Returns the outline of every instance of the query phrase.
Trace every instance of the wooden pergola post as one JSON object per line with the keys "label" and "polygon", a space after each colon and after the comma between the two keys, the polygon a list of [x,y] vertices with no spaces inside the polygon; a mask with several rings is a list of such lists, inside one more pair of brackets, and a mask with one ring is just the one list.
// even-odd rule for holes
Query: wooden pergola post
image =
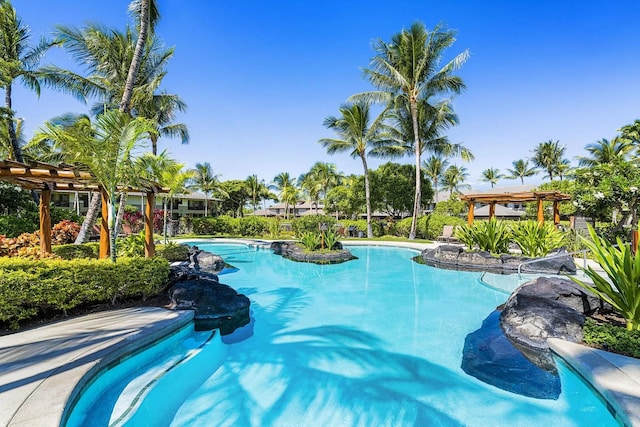
{"label": "wooden pergola post", "polygon": [[489,220],[490,220],[495,217],[495,202],[491,202],[489,205]]}
{"label": "wooden pergola post", "polygon": [[557,227],[559,225],[560,221],[559,206],[559,202],[558,200],[554,200],[553,203],[553,217],[554,225]]}
{"label": "wooden pergola post", "polygon": [[40,193],[39,210],[40,236],[40,249],[42,254],[46,254],[51,253],[51,229],[52,231],[50,207],[51,197],[51,190],[46,184]]}
{"label": "wooden pergola post", "polygon": [[469,203],[468,222],[469,227],[470,226],[473,224],[474,218],[474,210],[475,204],[473,200],[470,200]]}
{"label": "wooden pergola post", "polygon": [[543,200],[540,196],[537,199],[537,220],[541,226],[544,222],[544,215],[543,204]]}
{"label": "wooden pergola post", "polygon": [[110,243],[108,225],[108,216],[109,212],[108,205],[108,196],[106,190],[102,187],[100,187],[101,197],[101,220],[100,235],[99,258],[104,260],[110,256]]}
{"label": "wooden pergola post", "polygon": [[146,195],[145,213],[144,217],[145,225],[145,258],[152,258],[155,254],[155,246],[153,238],[153,213],[155,201],[155,193],[149,191]]}

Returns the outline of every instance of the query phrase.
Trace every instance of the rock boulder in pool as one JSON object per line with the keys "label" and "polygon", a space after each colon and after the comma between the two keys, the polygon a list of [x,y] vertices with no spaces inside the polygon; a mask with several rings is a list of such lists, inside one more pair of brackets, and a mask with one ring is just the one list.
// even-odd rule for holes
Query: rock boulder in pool
{"label": "rock boulder in pool", "polygon": [[190,309],[195,310],[195,330],[203,330],[220,329],[222,335],[230,334],[236,329],[249,323],[250,319],[250,301],[248,297],[238,293],[229,286],[207,278],[196,278],[177,282],[169,290],[170,308],[176,310]]}

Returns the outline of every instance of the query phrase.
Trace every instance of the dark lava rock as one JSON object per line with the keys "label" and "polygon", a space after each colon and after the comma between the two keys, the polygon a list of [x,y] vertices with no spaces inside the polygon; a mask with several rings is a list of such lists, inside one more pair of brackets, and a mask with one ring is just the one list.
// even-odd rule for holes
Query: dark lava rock
{"label": "dark lava rock", "polygon": [[273,243],[272,241],[271,248],[274,252],[274,254],[282,256],[293,261],[304,262],[319,264],[335,264],[345,262],[353,259],[357,259],[357,257],[353,256],[349,250],[343,248],[342,244],[340,242],[336,242],[331,252],[306,252],[301,246],[294,242],[286,242],[278,241]]}
{"label": "dark lava rock", "polygon": [[220,273],[225,267],[225,263],[222,257],[219,256],[206,251],[201,250],[196,246],[190,247],[189,256],[190,266],[196,270],[214,274]]}
{"label": "dark lava rock", "polygon": [[583,338],[584,313],[590,313],[602,306],[597,298],[591,296],[567,279],[559,278],[539,278],[521,285],[513,292],[505,304],[500,319],[500,325],[507,338],[531,360],[539,366],[545,369],[554,369],[555,365],[546,340],[550,337],[558,338],[577,343],[582,342]]}
{"label": "dark lava rock", "polygon": [[250,299],[243,294],[239,294],[229,286],[210,279],[198,278],[178,282],[169,289],[170,308],[176,310],[190,309],[195,310],[194,324],[196,330],[206,330],[219,329],[222,335],[230,334],[238,328],[249,323],[250,319]]}
{"label": "dark lava rock", "polygon": [[[527,257],[521,257],[505,254],[496,257],[485,251],[465,251],[461,246],[447,245],[441,245],[433,249],[426,249],[420,254],[426,265],[449,269],[455,269],[469,271],[484,271],[509,274],[517,271],[521,263],[533,260]],[[569,273],[573,275],[576,271],[574,259],[563,250],[552,253],[547,257],[538,259],[533,263],[522,264],[521,272],[531,272],[553,274]]]}
{"label": "dark lava rock", "polygon": [[507,391],[525,396],[542,399],[557,399],[561,392],[561,385],[559,377],[555,373],[540,368],[528,360],[505,336],[499,326],[500,312],[495,310],[484,320],[480,329],[466,336],[461,367],[468,374],[486,383]]}

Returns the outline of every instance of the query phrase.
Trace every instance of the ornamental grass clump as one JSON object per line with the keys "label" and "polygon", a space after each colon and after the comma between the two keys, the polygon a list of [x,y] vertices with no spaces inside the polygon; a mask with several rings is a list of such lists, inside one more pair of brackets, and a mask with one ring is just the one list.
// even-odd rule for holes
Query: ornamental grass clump
{"label": "ornamental grass clump", "polygon": [[589,233],[591,240],[583,238],[584,243],[591,251],[595,259],[605,272],[607,277],[603,277],[591,267],[587,267],[584,271],[593,283],[585,282],[571,276],[572,280],[585,289],[591,292],[610,304],[625,318],[627,330],[640,330],[640,253],[632,253],[630,245],[623,243],[621,239],[617,238],[617,245],[613,245],[609,242],[596,234],[595,230],[589,225]]}
{"label": "ornamental grass clump", "polygon": [[514,223],[511,229],[513,241],[520,247],[523,256],[535,258],[545,256],[553,250],[562,247],[565,242],[565,234],[557,229],[554,224],[547,222],[541,224],[537,221],[521,221],[523,222]]}
{"label": "ornamental grass clump", "polygon": [[487,221],[477,221],[470,226],[463,225],[456,228],[455,237],[465,244],[470,250],[477,246],[480,250],[487,251],[494,254],[508,253],[509,244],[511,240],[511,236],[509,228],[504,221],[497,221],[494,217]]}

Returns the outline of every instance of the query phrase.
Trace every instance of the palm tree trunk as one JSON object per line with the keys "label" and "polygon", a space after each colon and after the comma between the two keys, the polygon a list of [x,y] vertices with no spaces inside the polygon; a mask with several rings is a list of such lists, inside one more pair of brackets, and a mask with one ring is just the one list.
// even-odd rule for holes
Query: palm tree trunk
{"label": "palm tree trunk", "polygon": [[368,168],[365,155],[361,154],[361,158],[363,163],[365,186],[365,196],[367,219],[367,238],[373,238],[372,225],[371,221],[372,221],[371,205],[370,198],[370,192],[369,177]]}
{"label": "palm tree trunk", "polygon": [[417,100],[412,96],[410,100],[410,107],[412,118],[414,134],[414,146],[416,174],[415,195],[413,213],[409,239],[415,239],[417,227],[417,218],[420,210],[421,202],[421,180],[420,159],[421,151],[418,127],[417,108]]}
{"label": "palm tree trunk", "polygon": [[120,199],[116,217],[114,227],[115,232],[116,236],[121,232],[122,225],[127,198],[127,193],[123,190],[120,195]]}
{"label": "palm tree trunk", "polygon": [[7,115],[6,119],[8,132],[14,160],[23,163],[24,161],[21,149],[19,145],[16,133],[13,119],[12,104],[12,87],[9,83],[5,88],[5,106],[7,110]]}
{"label": "palm tree trunk", "polygon": [[131,63],[130,65],[122,99],[119,107],[120,111],[128,113],[130,112],[130,104],[135,81],[142,58],[143,53],[146,42],[149,25],[149,0],[141,0],[139,33]]}
{"label": "palm tree trunk", "polygon": [[91,198],[87,213],[84,220],[82,224],[78,235],[74,243],[75,244],[80,244],[84,243],[88,240],[87,238],[88,230],[93,227],[97,218],[100,209],[101,201],[100,192],[94,192]]}

